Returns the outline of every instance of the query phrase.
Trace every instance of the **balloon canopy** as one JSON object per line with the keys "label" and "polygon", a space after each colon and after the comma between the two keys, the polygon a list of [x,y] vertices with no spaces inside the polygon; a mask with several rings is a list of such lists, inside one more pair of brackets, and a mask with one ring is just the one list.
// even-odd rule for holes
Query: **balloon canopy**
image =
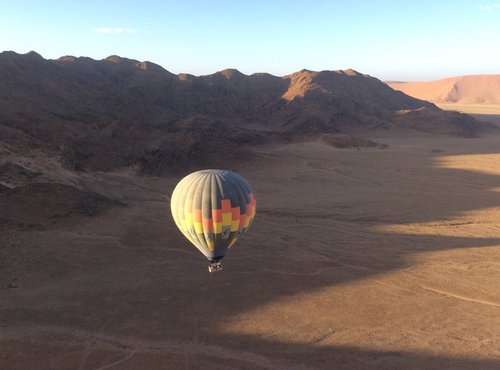
{"label": "balloon canopy", "polygon": [[253,191],[250,185],[243,177],[236,173],[228,170],[209,169],[192,173],[181,180],[174,189],[171,199],[171,210],[175,223],[187,239],[212,262],[220,261],[227,251],[250,226],[256,213],[256,202]]}

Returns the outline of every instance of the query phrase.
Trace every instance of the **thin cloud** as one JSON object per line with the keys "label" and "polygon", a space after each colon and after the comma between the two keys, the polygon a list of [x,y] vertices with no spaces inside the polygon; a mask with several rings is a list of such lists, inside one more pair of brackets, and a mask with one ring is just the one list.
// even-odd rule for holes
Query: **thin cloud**
{"label": "thin cloud", "polygon": [[500,8],[500,3],[495,3],[497,4],[487,4],[479,5],[479,9],[483,11],[492,11]]}
{"label": "thin cloud", "polygon": [[117,28],[105,27],[101,27],[93,30],[93,32],[103,34],[135,34],[139,33],[139,31],[133,28]]}

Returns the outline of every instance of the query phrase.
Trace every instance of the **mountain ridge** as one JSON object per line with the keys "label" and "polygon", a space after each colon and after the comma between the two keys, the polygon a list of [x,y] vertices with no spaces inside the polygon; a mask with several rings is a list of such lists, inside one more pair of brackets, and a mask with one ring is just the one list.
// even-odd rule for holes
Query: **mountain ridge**
{"label": "mountain ridge", "polygon": [[41,150],[53,156],[60,156],[65,166],[78,171],[91,170],[107,171],[115,168],[135,166],[144,174],[161,174],[167,171],[180,171],[207,166],[231,167],[234,162],[251,157],[249,150],[253,145],[270,141],[309,140],[325,134],[362,134],[377,129],[408,129],[424,131],[433,134],[474,135],[478,127],[471,117],[441,110],[431,103],[413,98],[395,91],[376,78],[352,70],[315,72],[304,70],[280,77],[264,73],[246,75],[235,69],[227,69],[208,75],[173,74],[157,64],[112,55],[102,60],[80,57],[66,56],[48,61],[35,52],[23,54],[3,52],[0,56],[0,142],[17,150]]}
{"label": "mountain ridge", "polygon": [[[58,227],[65,222],[79,222],[122,204],[102,184],[100,177],[123,171],[134,176],[177,176],[204,168],[223,168],[236,169],[250,162],[269,161],[255,147],[262,144],[270,145],[314,141],[342,150],[353,148],[380,151],[388,146],[365,138],[377,132],[399,131],[404,134],[475,136],[480,128],[471,117],[459,113],[442,111],[431,103],[413,98],[396,91],[377,79],[352,70],[315,72],[304,70],[282,77],[261,73],[248,76],[234,69],[227,69],[208,75],[173,74],[157,64],[114,56],[99,60],[83,57],[64,56],[55,60],[47,60],[35,52],[24,54],[0,52],[0,224],[0,228],[40,229]],[[33,218],[32,213],[42,216]]]}

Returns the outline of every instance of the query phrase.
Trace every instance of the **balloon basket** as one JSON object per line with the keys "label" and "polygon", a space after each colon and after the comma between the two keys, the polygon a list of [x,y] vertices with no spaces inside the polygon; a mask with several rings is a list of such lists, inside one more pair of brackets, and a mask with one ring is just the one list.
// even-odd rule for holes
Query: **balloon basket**
{"label": "balloon basket", "polygon": [[222,262],[221,261],[217,261],[215,262],[211,262],[208,267],[208,271],[211,272],[218,272],[223,270]]}

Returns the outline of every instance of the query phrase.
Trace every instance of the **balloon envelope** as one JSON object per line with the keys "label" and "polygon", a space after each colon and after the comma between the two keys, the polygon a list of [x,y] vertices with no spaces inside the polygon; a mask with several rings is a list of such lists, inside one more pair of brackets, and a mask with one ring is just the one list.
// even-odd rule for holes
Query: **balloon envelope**
{"label": "balloon envelope", "polygon": [[171,210],[175,223],[187,239],[211,261],[218,261],[224,256],[226,252],[250,226],[254,218],[256,210],[256,203],[253,190],[247,181],[240,175],[232,171],[209,169],[192,173],[181,180],[174,189],[171,199]]}

